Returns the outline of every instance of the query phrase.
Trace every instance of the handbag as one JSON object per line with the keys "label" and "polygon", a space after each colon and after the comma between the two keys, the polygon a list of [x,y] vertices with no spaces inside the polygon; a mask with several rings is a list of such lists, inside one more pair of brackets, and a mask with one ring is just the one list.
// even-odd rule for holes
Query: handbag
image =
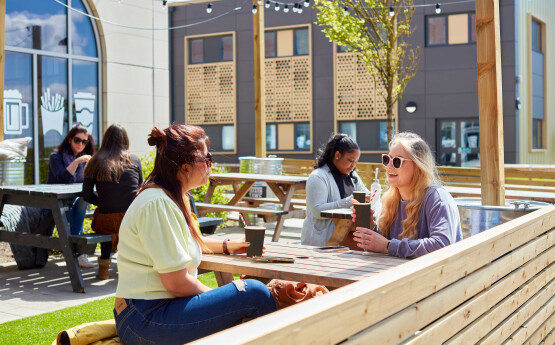
{"label": "handbag", "polygon": [[267,285],[276,303],[277,308],[280,309],[299,303],[314,297],[329,293],[329,291],[325,286],[277,279],[272,279]]}

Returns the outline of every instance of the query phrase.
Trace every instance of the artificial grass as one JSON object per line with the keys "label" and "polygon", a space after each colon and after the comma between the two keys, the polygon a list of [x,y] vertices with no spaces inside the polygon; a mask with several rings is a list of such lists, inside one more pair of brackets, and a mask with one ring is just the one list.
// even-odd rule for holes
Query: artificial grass
{"label": "artificial grass", "polygon": [[[55,340],[58,333],[63,330],[68,329],[81,324],[98,321],[113,319],[114,296],[102,299],[80,305],[21,319],[0,324],[0,341],[1,345],[50,345]],[[212,288],[217,288],[217,283],[213,272],[204,274],[198,276],[199,280],[206,285]]]}

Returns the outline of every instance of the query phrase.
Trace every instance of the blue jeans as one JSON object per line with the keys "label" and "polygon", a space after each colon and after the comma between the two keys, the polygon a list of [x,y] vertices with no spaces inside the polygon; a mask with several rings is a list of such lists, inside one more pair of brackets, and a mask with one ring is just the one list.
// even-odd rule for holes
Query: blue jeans
{"label": "blue jeans", "polygon": [[209,335],[241,323],[244,317],[254,318],[276,311],[276,304],[266,285],[256,280],[245,279],[245,289],[239,290],[233,282],[229,284],[196,296],[183,298],[148,300],[126,299],[127,307],[118,314],[114,308],[114,313],[119,338],[124,345],[164,345],[183,344]]}
{"label": "blue jeans", "polygon": [[70,235],[79,235],[83,233],[83,226],[86,213],[87,206],[87,202],[81,197],[77,197],[73,202],[69,210],[66,215],[70,226]]}

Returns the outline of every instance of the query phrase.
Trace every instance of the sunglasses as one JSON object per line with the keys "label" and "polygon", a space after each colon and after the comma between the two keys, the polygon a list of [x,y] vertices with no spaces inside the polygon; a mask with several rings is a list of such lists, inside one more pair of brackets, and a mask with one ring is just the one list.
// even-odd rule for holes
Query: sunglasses
{"label": "sunglasses", "polygon": [[204,162],[208,167],[209,168],[211,167],[213,162],[212,159],[212,154],[209,152],[208,152],[205,157],[197,161],[200,162]]}
{"label": "sunglasses", "polygon": [[88,140],[84,140],[77,137],[74,137],[73,140],[74,143],[77,144],[81,144],[81,143],[86,146],[89,142]]}
{"label": "sunglasses", "polygon": [[401,168],[404,161],[412,161],[409,159],[398,157],[392,157],[386,154],[382,154],[382,163],[384,166],[388,166],[391,160],[393,166],[395,169],[399,169]]}

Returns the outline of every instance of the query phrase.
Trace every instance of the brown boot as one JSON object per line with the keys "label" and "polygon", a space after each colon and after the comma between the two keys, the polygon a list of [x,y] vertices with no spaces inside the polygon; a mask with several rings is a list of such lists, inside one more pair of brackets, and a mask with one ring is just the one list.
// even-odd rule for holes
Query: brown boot
{"label": "brown boot", "polygon": [[99,258],[98,260],[98,264],[99,268],[98,269],[98,273],[96,277],[100,280],[103,280],[110,279],[109,271],[109,267],[111,262],[111,259],[103,259]]}

